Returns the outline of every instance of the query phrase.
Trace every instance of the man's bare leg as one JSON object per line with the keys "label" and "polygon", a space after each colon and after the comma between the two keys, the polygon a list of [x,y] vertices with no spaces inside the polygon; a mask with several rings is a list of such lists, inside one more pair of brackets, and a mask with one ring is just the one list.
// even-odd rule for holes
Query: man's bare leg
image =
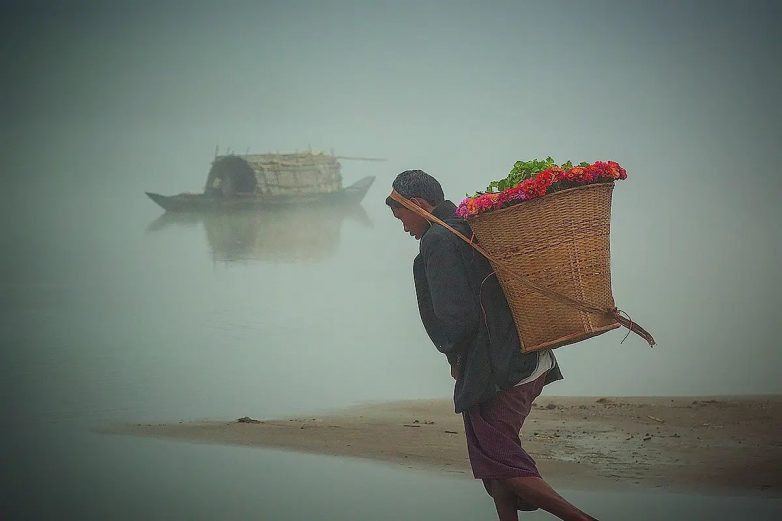
{"label": "man's bare leg", "polygon": [[518,517],[516,505],[517,503],[517,497],[513,490],[498,480],[490,480],[486,487],[494,501],[498,516],[499,521],[518,521]]}
{"label": "man's bare leg", "polygon": [[[596,519],[577,508],[562,497],[546,482],[542,478],[534,477],[517,477],[499,481],[499,486],[492,483],[492,490],[505,487],[526,501],[545,510],[566,521],[597,521]],[[504,496],[498,489],[498,493],[502,498]],[[501,521],[506,520],[500,516]],[[494,504],[497,505],[497,499]]]}

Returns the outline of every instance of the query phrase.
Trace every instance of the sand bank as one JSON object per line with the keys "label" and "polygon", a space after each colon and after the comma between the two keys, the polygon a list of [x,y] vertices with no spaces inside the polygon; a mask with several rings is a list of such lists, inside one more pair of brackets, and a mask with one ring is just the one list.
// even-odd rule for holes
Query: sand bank
{"label": "sand bank", "polygon": [[[521,432],[524,446],[536,460],[543,475],[555,485],[576,488],[658,488],[669,491],[782,497],[782,396],[757,396],[749,397],[539,397]],[[453,413],[450,400],[420,400],[362,405],[330,413],[291,418],[124,425],[110,427],[103,432],[170,437],[191,441],[273,447],[313,453],[374,459],[415,468],[425,468],[471,478],[461,417]]]}

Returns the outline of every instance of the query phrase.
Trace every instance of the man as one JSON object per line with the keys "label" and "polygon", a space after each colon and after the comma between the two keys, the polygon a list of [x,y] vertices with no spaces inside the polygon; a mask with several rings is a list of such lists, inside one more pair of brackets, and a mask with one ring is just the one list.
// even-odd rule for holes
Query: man
{"label": "man", "polygon": [[[455,412],[463,415],[469,458],[475,478],[482,479],[487,492],[492,496],[500,521],[518,520],[517,510],[534,510],[541,508],[565,520],[583,521],[596,519],[578,509],[556,493],[540,476],[534,461],[521,446],[519,431],[535,399],[545,385],[563,378],[553,353],[549,350],[523,354],[511,313],[501,288],[487,260],[469,245],[442,226],[432,223],[388,196],[386,203],[403,225],[404,230],[420,242],[420,251],[413,262],[413,274],[420,315],[426,331],[438,350],[446,356],[455,380],[454,397]],[[409,170],[399,174],[393,182],[394,191],[445,222],[468,237],[472,236],[469,224],[455,217],[455,204],[445,199],[439,181],[421,170]]]}

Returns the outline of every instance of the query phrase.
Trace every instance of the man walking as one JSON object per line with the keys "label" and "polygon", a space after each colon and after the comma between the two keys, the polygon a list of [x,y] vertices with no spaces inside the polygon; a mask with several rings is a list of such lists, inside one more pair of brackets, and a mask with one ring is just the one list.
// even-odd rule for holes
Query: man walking
{"label": "man walking", "polygon": [[445,222],[469,238],[472,234],[468,223],[455,217],[455,205],[444,198],[441,186],[435,178],[420,170],[409,170],[399,174],[393,182],[393,193],[385,201],[401,222],[405,231],[420,241],[420,251],[413,263],[413,274],[419,310],[424,327],[438,350],[446,356],[455,380],[454,397],[455,412],[463,415],[469,458],[474,477],[482,480],[487,491],[493,499],[500,521],[518,521],[517,511],[543,509],[564,520],[586,521],[595,519],[569,503],[552,489],[541,477],[534,461],[521,446],[519,432],[534,400],[545,385],[563,378],[552,350],[523,353],[513,319],[505,297],[488,261],[470,246],[442,226],[434,224],[401,204],[395,197],[403,197]]}

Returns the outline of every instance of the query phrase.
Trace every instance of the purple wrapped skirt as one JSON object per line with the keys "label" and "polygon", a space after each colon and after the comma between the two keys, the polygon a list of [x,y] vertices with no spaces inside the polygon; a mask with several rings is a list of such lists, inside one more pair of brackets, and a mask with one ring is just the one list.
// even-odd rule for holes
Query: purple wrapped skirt
{"label": "purple wrapped skirt", "polygon": [[463,417],[469,458],[474,477],[478,479],[506,479],[516,477],[540,477],[535,461],[522,447],[519,433],[524,421],[531,409],[533,401],[542,391],[546,375],[545,373],[533,381],[501,391],[493,398],[463,412]]}

